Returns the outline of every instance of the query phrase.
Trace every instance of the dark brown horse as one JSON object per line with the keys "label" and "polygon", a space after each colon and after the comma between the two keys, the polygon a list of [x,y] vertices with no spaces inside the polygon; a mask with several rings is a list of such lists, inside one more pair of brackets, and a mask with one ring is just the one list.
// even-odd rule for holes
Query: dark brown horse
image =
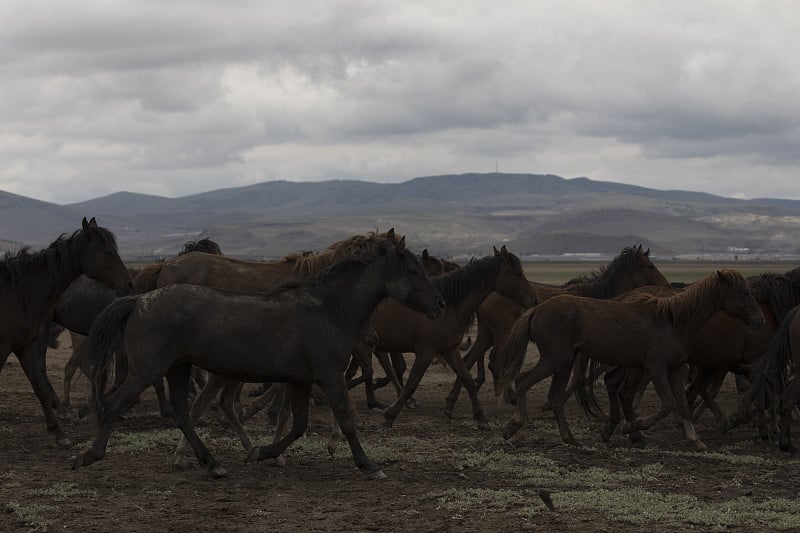
{"label": "dark brown horse", "polygon": [[[756,329],[764,325],[764,315],[739,272],[722,270],[714,273],[673,296],[661,298],[646,297],[630,302],[599,300],[568,295],[556,296],[524,314],[515,325],[506,347],[511,364],[504,375],[504,380],[516,379],[517,404],[515,412],[504,433],[504,438],[510,438],[527,420],[525,393],[528,389],[546,377],[553,375],[549,396],[563,442],[575,443],[567,424],[563,409],[566,387],[576,354],[581,353],[602,363],[643,369],[649,372],[662,402],[662,410],[655,414],[629,423],[627,431],[645,429],[672,411],[682,421],[687,439],[699,450],[705,447],[696,435],[685,393],[688,350],[691,340],[716,312],[724,311]],[[522,365],[529,340],[536,343],[540,354],[539,362],[531,369],[516,377]]]}
{"label": "dark brown horse", "polygon": [[[248,461],[277,457],[286,447],[304,433],[308,422],[309,396],[313,382],[321,386],[350,445],[358,469],[378,477],[385,477],[362,450],[349,410],[343,373],[355,341],[379,302],[388,295],[434,319],[443,314],[444,300],[429,280],[416,257],[400,242],[382,238],[360,252],[331,266],[314,279],[287,283],[262,296],[191,285],[172,285],[141,295],[118,299],[98,317],[89,336],[94,402],[99,424],[93,446],[75,460],[74,469],[91,464],[104,456],[112,425],[147,385],[166,373],[176,421],[200,461],[214,477],[225,473],[195,432],[190,421],[187,398],[192,364],[237,381],[288,383],[294,420],[291,432],[277,443],[252,449]],[[125,352],[130,368],[120,388],[108,395],[104,395],[105,376],[112,352]]]}
{"label": "dark brown horse", "polygon": [[[604,299],[615,297],[634,288],[649,285],[667,285],[667,280],[649,258],[649,249],[645,250],[640,246],[625,247],[609,264],[590,274],[577,277],[560,286],[531,282],[533,288],[539,302],[543,302],[552,297],[561,294],[569,294]],[[486,351],[491,349],[489,366],[495,378],[495,389],[498,405],[502,403],[504,396],[510,401],[514,396],[510,388],[503,392],[498,386],[498,381],[506,366],[506,362],[495,358],[506,341],[514,323],[526,309],[497,293],[491,293],[478,308],[478,327],[476,337],[472,346],[463,359],[468,368],[479,362],[477,381],[479,388],[485,380],[483,358]],[[450,409],[456,403],[462,382],[456,379],[446,401]]]}
{"label": "dark brown horse", "polygon": [[[748,372],[750,367],[758,362],[765,352],[778,325],[789,310],[800,302],[800,267],[783,274],[768,273],[746,278],[747,284],[765,316],[765,327],[753,331],[734,317],[722,312],[714,315],[691,342],[687,361],[697,372],[687,392],[690,406],[698,395],[703,399],[703,405],[708,406],[724,430],[731,424],[714,399],[721,383],[728,372]],[[627,418],[633,415],[635,405],[650,378],[639,369],[619,367],[605,373],[604,379],[609,398],[609,414],[608,423],[601,432],[602,438],[607,442],[620,419],[619,402]],[[581,403],[590,415],[598,410],[593,394],[593,380],[589,379],[579,388]],[[678,290],[653,287],[641,289],[651,294]],[[576,361],[575,374],[584,377],[585,372]],[[631,433],[631,438],[637,443],[640,439],[640,435]],[[629,293],[620,298],[636,298],[636,294]]]}
{"label": "dark brown horse", "polygon": [[15,255],[7,255],[0,263],[0,370],[11,352],[15,353],[43,408],[48,431],[52,432],[60,446],[67,446],[71,443],[64,433],[53,410],[53,405],[58,405],[58,400],[46,374],[44,358],[37,357],[36,341],[42,330],[42,326],[60,296],[73,280],[84,274],[112,288],[119,294],[127,294],[132,284],[131,279],[117,252],[116,242],[112,233],[106,229],[98,226],[94,218],[88,222],[84,217],[81,228],[69,237],[61,236],[47,248],[35,253],[30,253],[25,248]]}
{"label": "dark brown horse", "polygon": [[[799,450],[791,443],[791,413],[800,400],[800,380],[797,373],[800,366],[800,306],[792,309],[781,322],[774,335],[752,384],[752,390],[748,395],[752,401],[754,394],[758,394],[760,400],[767,396],[775,405],[771,407],[777,407],[779,417],[779,449],[794,454]],[[759,414],[763,414],[763,406],[759,400]]]}
{"label": "dark brown horse", "polygon": [[493,255],[472,261],[454,272],[433,278],[434,284],[447,300],[447,308],[443,317],[435,321],[426,321],[422,315],[413,312],[391,301],[387,301],[377,309],[372,324],[378,336],[377,350],[388,352],[412,352],[416,354],[414,363],[402,393],[384,413],[386,425],[390,427],[416,389],[422,377],[436,354],[442,355],[466,386],[472,404],[473,416],[480,427],[489,427],[477,396],[477,389],[458,352],[458,346],[477,308],[486,296],[494,290],[512,299],[522,306],[535,305],[535,296],[523,272],[518,258],[503,246],[500,251],[495,249]]}

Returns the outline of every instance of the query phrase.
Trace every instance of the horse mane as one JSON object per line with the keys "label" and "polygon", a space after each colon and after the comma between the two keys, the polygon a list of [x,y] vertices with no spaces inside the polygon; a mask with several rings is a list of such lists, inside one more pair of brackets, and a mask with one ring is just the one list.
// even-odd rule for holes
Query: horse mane
{"label": "horse mane", "polygon": [[618,277],[620,272],[629,272],[638,264],[642,255],[646,255],[641,246],[624,248],[608,265],[602,266],[596,271],[588,274],[580,275],[566,282],[563,287],[569,292],[594,298],[605,299],[610,298],[616,295],[616,288],[613,283]]}
{"label": "horse mane", "polygon": [[[434,285],[444,298],[448,305],[458,305],[469,294],[476,284],[492,276],[499,270],[504,257],[496,254],[477,259],[473,259],[464,266],[456,270],[430,278]],[[511,253],[507,256],[516,258]]]}
{"label": "horse mane", "polygon": [[294,253],[284,256],[281,261],[295,263],[291,274],[298,278],[309,278],[322,271],[343,259],[362,252],[368,252],[378,243],[390,241],[397,245],[401,239],[392,232],[380,233],[376,231],[363,235],[355,235],[331,244],[320,253],[308,252]]}
{"label": "horse mane", "polygon": [[800,303],[800,287],[794,286],[790,279],[785,275],[773,273],[764,273],[757,276],[752,276],[747,278],[747,282],[753,295],[758,301],[768,303],[779,322],[793,307]]}
{"label": "horse mane", "polygon": [[[15,253],[6,252],[0,262],[0,275],[4,277],[12,288],[16,289],[18,297],[24,306],[28,299],[25,280],[26,273],[45,267],[48,274],[48,283],[51,288],[58,289],[66,288],[79,270],[79,260],[88,245],[88,236],[85,230],[79,228],[69,238],[63,233],[46,248],[37,252],[31,253],[29,247],[24,247]],[[112,232],[102,227],[96,226],[91,229],[110,248],[117,250],[116,240]]]}
{"label": "horse mane", "polygon": [[674,325],[689,323],[699,316],[708,316],[721,309],[724,299],[723,294],[727,294],[741,287],[747,287],[746,280],[735,270],[721,270],[713,272],[704,278],[693,283],[675,295],[661,298],[655,298],[656,309],[659,316],[671,319]]}
{"label": "horse mane", "polygon": [[200,252],[218,255],[224,255],[221,250],[220,246],[214,241],[208,238],[204,238],[197,241],[187,241],[181,250],[177,255],[182,255],[193,252]]}
{"label": "horse mane", "polygon": [[[280,294],[292,290],[306,288],[314,288],[322,286],[331,278],[335,278],[348,272],[358,266],[372,263],[381,255],[396,253],[399,242],[395,239],[383,238],[377,236],[363,243],[369,243],[359,247],[356,251],[337,260],[313,273],[306,276],[288,279],[272,289],[258,295],[265,299],[271,299]],[[324,263],[320,261],[315,266]]]}

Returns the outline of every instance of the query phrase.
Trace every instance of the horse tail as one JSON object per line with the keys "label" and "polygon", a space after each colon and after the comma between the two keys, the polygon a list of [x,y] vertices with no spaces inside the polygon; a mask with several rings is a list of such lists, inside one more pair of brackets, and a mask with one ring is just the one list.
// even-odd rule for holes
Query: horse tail
{"label": "horse tail", "polygon": [[141,269],[132,282],[134,283],[131,293],[134,294],[140,294],[151,291],[157,288],[158,280],[163,264],[164,263],[155,263],[157,264],[148,265]]}
{"label": "horse tail", "polygon": [[603,364],[591,359],[582,353],[578,353],[574,363],[573,372],[573,378],[575,386],[575,393],[578,400],[585,413],[591,417],[597,419],[601,418],[602,412],[595,391],[595,384],[606,368]]}
{"label": "horse tail", "polygon": [[114,353],[119,352],[122,342],[126,322],[138,299],[135,295],[117,299],[108,306],[95,318],[86,341],[87,353],[89,368],[89,379],[92,389],[91,405],[98,418],[102,418],[103,406],[103,400],[110,361]]}
{"label": "horse tail", "polygon": [[533,307],[522,314],[515,322],[511,330],[507,341],[504,346],[500,349],[498,356],[498,361],[503,372],[499,390],[503,390],[514,382],[522,367],[528,347],[529,340],[532,340],[530,334],[530,322],[537,308]]}
{"label": "horse tail", "polygon": [[784,391],[788,383],[790,375],[794,374],[794,363],[789,336],[789,327],[800,309],[799,305],[787,313],[773,335],[760,365],[755,373],[751,386],[751,394],[763,398],[763,394],[758,394],[763,390],[778,395]]}

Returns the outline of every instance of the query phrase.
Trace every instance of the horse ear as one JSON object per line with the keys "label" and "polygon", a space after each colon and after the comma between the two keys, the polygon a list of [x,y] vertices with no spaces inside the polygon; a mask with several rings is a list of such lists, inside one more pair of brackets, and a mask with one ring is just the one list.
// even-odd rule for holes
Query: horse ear
{"label": "horse ear", "polygon": [[727,277],[725,272],[721,270],[717,270],[716,272],[719,279],[722,281],[727,283],[728,281]]}
{"label": "horse ear", "polygon": [[89,221],[89,227],[97,227],[97,223],[96,222],[95,217],[92,217]]}
{"label": "horse ear", "polygon": [[644,255],[649,257],[650,249],[649,247],[644,253]]}
{"label": "horse ear", "polygon": [[88,229],[88,222],[86,218],[87,217],[83,217],[82,222],[82,228],[84,231]]}
{"label": "horse ear", "polygon": [[395,238],[395,233],[394,228],[392,228],[387,232],[387,236],[390,240],[394,240]]}
{"label": "horse ear", "polygon": [[405,234],[400,240],[398,243],[398,246],[402,249],[406,248],[405,247]]}
{"label": "horse ear", "polygon": [[429,257],[429,253],[427,249],[428,248],[424,249],[423,248],[422,255],[421,253],[423,259],[428,259]]}
{"label": "horse ear", "polygon": [[493,251],[495,256],[499,256],[500,254],[501,253],[497,250],[496,246],[493,246]]}
{"label": "horse ear", "polygon": [[501,255],[505,255],[508,253],[507,250],[506,245],[502,245],[500,251]]}
{"label": "horse ear", "polygon": [[642,252],[642,247],[641,243],[638,247],[638,250],[637,250],[640,255]]}

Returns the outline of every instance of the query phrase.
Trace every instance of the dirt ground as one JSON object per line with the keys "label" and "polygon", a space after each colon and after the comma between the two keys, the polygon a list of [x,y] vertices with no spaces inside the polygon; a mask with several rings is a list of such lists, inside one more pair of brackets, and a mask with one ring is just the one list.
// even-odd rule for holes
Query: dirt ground
{"label": "dirt ground", "polygon": [[[366,410],[363,388],[354,389],[360,435],[370,456],[381,464],[389,479],[371,482],[357,471],[345,443],[331,460],[323,446],[329,427],[329,410],[315,406],[308,435],[290,447],[285,468],[266,462],[246,465],[240,444],[217,412],[209,412],[201,424],[208,445],[229,473],[227,479],[213,480],[195,463],[183,469],[172,466],[173,450],[180,434],[169,421],[159,417],[152,391],[116,425],[106,459],[76,472],[69,469],[74,457],[89,444],[93,425],[72,412],[64,424],[74,446],[62,450],[46,432],[41,410],[17,361],[12,356],[0,375],[0,530],[115,531],[502,531],[529,529],[541,531],[739,531],[800,529],[799,462],[758,439],[752,428],[742,427],[722,437],[708,413],[698,424],[699,433],[711,452],[693,453],[670,418],[648,431],[646,449],[633,448],[621,434],[605,446],[598,437],[597,426],[571,400],[567,414],[580,447],[561,445],[552,415],[540,411],[548,383],[538,385],[529,396],[531,419],[510,445],[499,436],[511,410],[495,408],[490,383],[480,391],[493,430],[480,432],[471,420],[467,396],[461,396],[452,421],[444,416],[443,399],[453,378],[450,369],[432,365],[415,396],[419,407],[403,412],[390,432],[381,427],[381,412]],[[69,336],[63,335],[60,349],[50,351],[47,370],[60,393],[62,369],[70,350]],[[246,423],[258,442],[272,437],[263,412]],[[86,399],[86,379],[79,379],[73,390],[73,405]],[[729,382],[721,393],[723,406],[730,410],[737,396]],[[541,490],[550,492],[555,510],[548,510],[538,495]],[[648,392],[645,410],[656,409],[652,392]],[[378,396],[387,403],[394,395],[387,387]]]}

